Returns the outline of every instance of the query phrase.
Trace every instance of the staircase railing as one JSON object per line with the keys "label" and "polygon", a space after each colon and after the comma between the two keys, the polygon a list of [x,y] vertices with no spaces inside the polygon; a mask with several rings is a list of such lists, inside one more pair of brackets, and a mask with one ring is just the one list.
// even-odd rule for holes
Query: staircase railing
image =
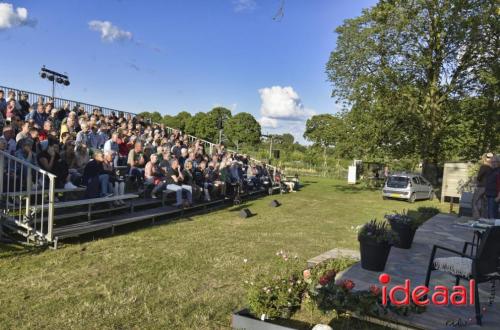
{"label": "staircase railing", "polygon": [[[24,236],[28,242],[32,241],[38,244],[44,244],[55,241],[53,233],[54,225],[55,175],[43,170],[29,162],[13,156],[3,151],[0,151],[0,236],[2,233],[2,226],[5,226],[15,233]],[[47,204],[47,208],[42,208],[40,213],[35,211],[36,206]]]}

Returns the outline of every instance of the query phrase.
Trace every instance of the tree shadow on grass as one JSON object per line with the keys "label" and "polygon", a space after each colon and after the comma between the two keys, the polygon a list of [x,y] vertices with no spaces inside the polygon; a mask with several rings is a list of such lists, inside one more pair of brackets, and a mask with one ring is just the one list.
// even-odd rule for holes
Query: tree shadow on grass
{"label": "tree shadow on grass", "polygon": [[373,187],[369,187],[358,185],[346,185],[336,184],[332,187],[336,189],[335,190],[346,193],[357,193],[367,191],[375,192],[376,191],[381,191],[382,188]]}
{"label": "tree shadow on grass", "polygon": [[48,248],[44,247],[28,246],[17,243],[4,243],[0,242],[0,259],[5,259],[14,257],[18,257],[26,255],[37,255],[45,251]]}

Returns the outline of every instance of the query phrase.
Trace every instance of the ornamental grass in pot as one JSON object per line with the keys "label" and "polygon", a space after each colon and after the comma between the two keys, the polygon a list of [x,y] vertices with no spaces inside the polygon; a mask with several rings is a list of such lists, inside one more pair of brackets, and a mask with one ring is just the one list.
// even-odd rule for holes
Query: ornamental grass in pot
{"label": "ornamental grass in pot", "polygon": [[360,243],[360,247],[361,265],[363,269],[374,271],[383,271],[392,245],[398,240],[397,236],[394,231],[391,230],[386,222],[378,221],[374,219],[364,225],[360,230],[358,234],[358,240]]}
{"label": "ornamental grass in pot", "polygon": [[401,213],[395,212],[394,214],[384,215],[390,224],[393,231],[397,234],[399,239],[393,246],[404,249],[410,249],[414,238],[415,233],[418,227],[418,223],[417,220],[411,217],[404,211]]}

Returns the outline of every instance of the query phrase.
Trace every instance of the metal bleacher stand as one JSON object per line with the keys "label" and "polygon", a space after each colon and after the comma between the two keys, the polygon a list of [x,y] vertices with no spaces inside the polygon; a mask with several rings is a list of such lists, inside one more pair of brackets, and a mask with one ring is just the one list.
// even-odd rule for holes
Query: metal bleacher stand
{"label": "metal bleacher stand", "polygon": [[[148,209],[134,213],[134,201],[140,196],[136,194],[128,194],[109,197],[63,201],[58,201],[56,195],[70,193],[84,190],[84,188],[72,189],[55,189],[56,176],[30,163],[15,157],[0,150],[0,240],[5,236],[3,227],[16,234],[25,237],[28,243],[33,243],[37,245],[47,245],[57,248],[58,239],[76,236],[87,233],[109,228],[113,231],[116,226],[151,218],[154,223],[156,217],[184,212],[165,208],[163,199],[163,209],[157,209],[153,215]],[[109,115],[113,112],[117,115],[136,116],[132,113],[61,98],[54,98],[54,106],[60,109],[66,102],[71,109],[79,106],[89,113],[98,107],[104,115]],[[113,215],[109,209],[99,210],[92,210],[93,205],[115,201],[118,200],[128,200],[131,214],[125,217],[119,214]],[[35,104],[40,96],[47,100],[52,97],[46,95],[24,91],[8,87],[0,86],[4,92],[15,91],[17,95],[22,94],[27,94],[29,104]],[[65,218],[72,218],[86,215],[87,221],[56,227],[55,221]],[[211,154],[218,145],[188,134],[189,142],[200,140]],[[106,219],[92,220],[92,215],[101,212],[111,216]],[[219,204],[224,201],[219,200],[214,202],[197,205],[192,209],[206,208],[210,205]],[[71,209],[68,213],[55,216],[55,209]],[[270,165],[266,166],[272,171],[274,180],[277,168]],[[168,134],[173,132],[174,128],[166,127]],[[262,163],[257,159],[249,158],[252,161]],[[85,210],[73,209],[87,206]],[[123,205],[121,209],[129,207]],[[120,209],[114,206],[113,210]]]}

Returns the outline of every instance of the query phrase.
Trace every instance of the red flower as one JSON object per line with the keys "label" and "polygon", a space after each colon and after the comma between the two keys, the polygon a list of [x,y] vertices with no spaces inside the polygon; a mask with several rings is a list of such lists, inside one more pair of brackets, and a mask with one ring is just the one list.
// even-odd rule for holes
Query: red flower
{"label": "red flower", "polygon": [[320,285],[324,286],[328,284],[330,282],[331,278],[329,278],[329,277],[325,275],[325,276],[320,277],[319,282]]}
{"label": "red flower", "polygon": [[352,290],[355,286],[355,283],[351,280],[344,280],[341,285],[343,287],[348,290]]}
{"label": "red flower", "polygon": [[372,294],[376,296],[380,295],[381,291],[379,287],[375,285],[371,285],[369,289]]}

